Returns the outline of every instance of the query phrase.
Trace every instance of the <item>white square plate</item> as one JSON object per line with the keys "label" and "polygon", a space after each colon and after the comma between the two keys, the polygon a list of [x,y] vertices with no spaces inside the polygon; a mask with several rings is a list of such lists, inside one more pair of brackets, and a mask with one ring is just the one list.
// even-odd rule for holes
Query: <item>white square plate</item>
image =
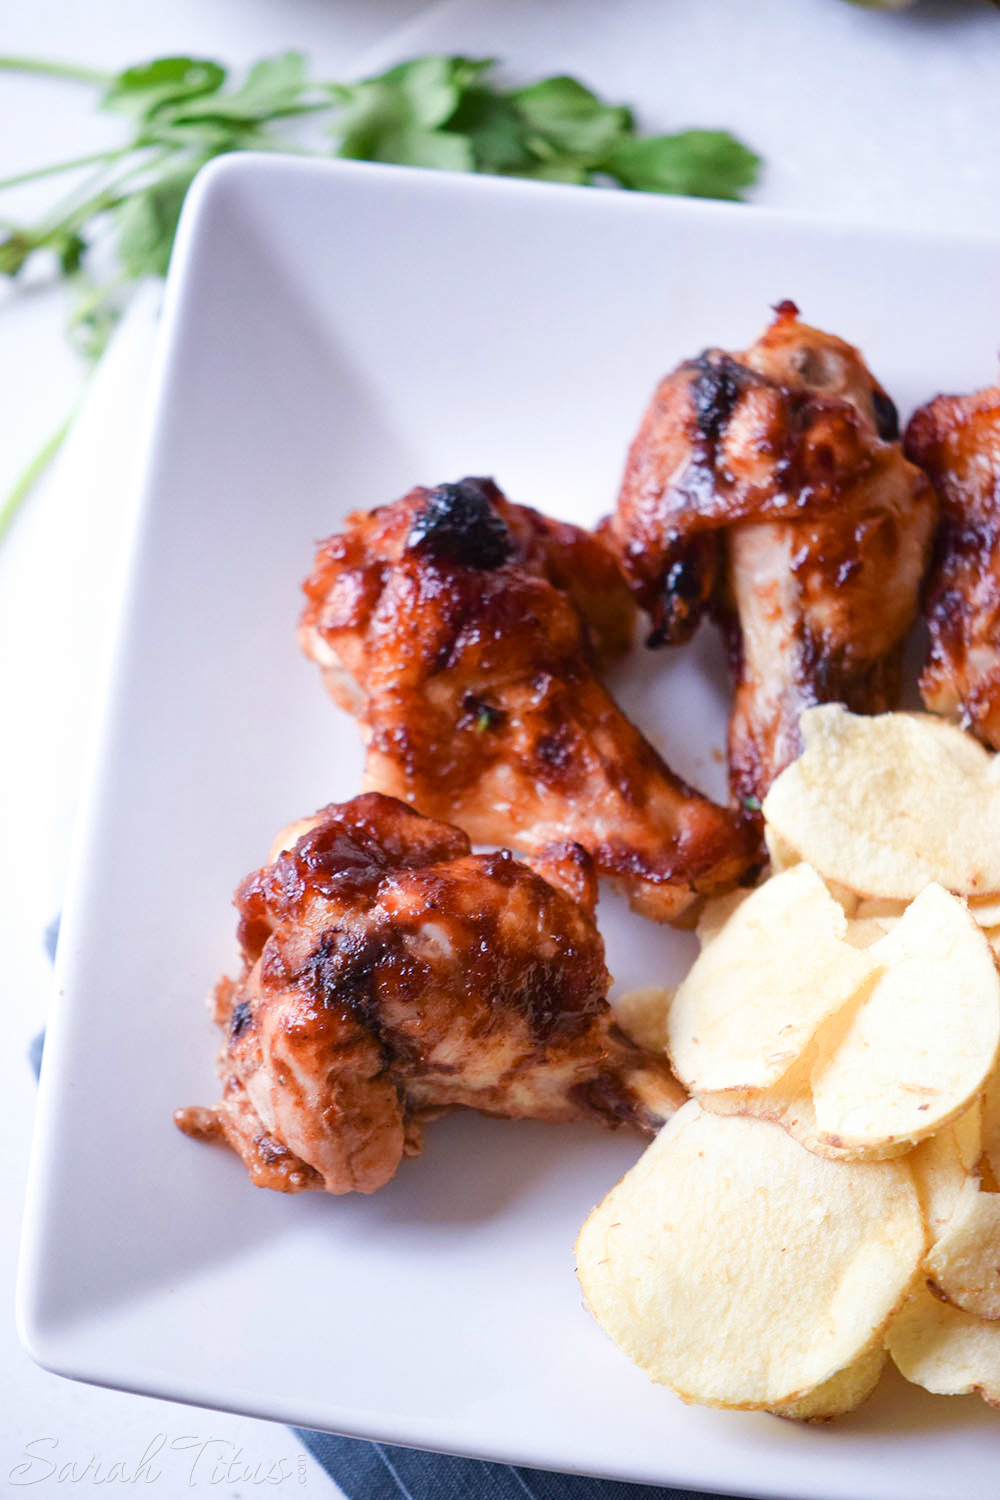
{"label": "white square plate", "polygon": [[[589,523],[612,505],[628,442],[658,374],[710,343],[741,348],[767,320],[769,304],[793,296],[807,319],[857,342],[904,411],[942,389],[967,390],[992,378],[1000,327],[1000,248],[995,243],[855,230],[742,208],[388,168],[239,158],[210,167],[191,196],[171,273],[133,565],[99,757],[63,928],[28,1212],[20,1298],[22,1335],[42,1364],[77,1378],[347,1433],[534,1465],[793,1500],[968,1500],[992,1492],[1000,1459],[1000,1422],[975,1399],[935,1400],[891,1377],[858,1416],[826,1429],[685,1407],[631,1366],[583,1311],[573,1269],[573,1238],[586,1213],[641,1151],[637,1138],[456,1115],[429,1128],[425,1154],[372,1199],[288,1198],[254,1190],[236,1156],[183,1139],[170,1122],[175,1106],[214,1100],[213,1038],[201,997],[234,956],[230,892],[286,821],[356,792],[361,762],[356,726],[327,701],[315,671],[298,656],[293,631],[313,544],[352,510],[467,473],[492,474],[513,498]],[[721,794],[725,695],[718,644],[705,634],[690,649],[639,662],[623,675],[621,694],[680,771]],[[692,939],[632,918],[609,899],[600,914],[620,984],[668,977],[690,953]]]}

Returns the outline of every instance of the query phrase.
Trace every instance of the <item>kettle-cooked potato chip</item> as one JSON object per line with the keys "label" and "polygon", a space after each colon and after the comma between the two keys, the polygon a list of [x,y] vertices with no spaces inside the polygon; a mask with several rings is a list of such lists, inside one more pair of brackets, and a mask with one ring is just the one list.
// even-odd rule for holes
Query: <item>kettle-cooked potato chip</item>
{"label": "kettle-cooked potato chip", "polygon": [[777,832],[769,823],[764,824],[764,840],[770,863],[772,875],[777,875],[800,861],[800,856]]}
{"label": "kettle-cooked potato chip", "polygon": [[881,1142],[868,1147],[846,1146],[822,1135],[818,1129],[810,1079],[820,1059],[832,1050],[831,1035],[835,1035],[847,1024],[842,1015],[829,1019],[782,1078],[765,1090],[735,1090],[713,1093],[699,1093],[697,1097],[706,1110],[725,1115],[743,1114],[779,1125],[807,1150],[830,1160],[847,1162],[888,1160],[907,1155],[913,1151],[913,1143],[908,1140]]}
{"label": "kettle-cooked potato chip", "polygon": [[[764,830],[764,841],[768,854],[772,875],[777,875],[801,861],[801,855],[788,844],[784,842],[772,827],[765,823]],[[848,917],[855,915],[858,904],[858,895],[846,886],[838,884],[835,880],[829,879],[825,882],[832,896],[842,907]]]}
{"label": "kettle-cooked potato chip", "polygon": [[[801,862],[802,856],[789,844],[785,842],[769,824],[764,824],[764,841],[770,864],[770,872],[772,876],[779,874]],[[833,880],[826,880],[827,889],[849,917],[855,914],[859,898],[855,892]]]}
{"label": "kettle-cooked potato chip", "polygon": [[825,879],[835,881],[864,897],[911,900],[931,881],[964,895],[982,897],[1000,894],[1000,763],[974,739],[956,727],[929,716],[898,713],[855,717],[840,705],[828,704],[806,710],[800,719],[804,753],[776,778],[762,806],[772,837],[812,864]]}
{"label": "kettle-cooked potato chip", "polygon": [[859,920],[870,920],[887,924],[883,930],[889,931],[902,915],[908,902],[884,899],[868,898],[860,898],[853,916]]}
{"label": "kettle-cooked potato chip", "polygon": [[979,925],[985,929],[989,929],[1000,926],[1000,897],[987,897],[980,899],[972,898],[969,902],[969,910]]}
{"label": "kettle-cooked potato chip", "polygon": [[967,1183],[973,1180],[973,1172],[979,1152],[969,1150],[974,1137],[978,1142],[978,1121],[979,1109],[978,1102],[967,1113],[921,1142],[908,1158],[921,1202],[930,1245],[934,1244],[944,1231],[956,1209]]}
{"label": "kettle-cooked potato chip", "polygon": [[920,1141],[963,1112],[981,1091],[995,1063],[1000,1042],[1000,979],[986,939],[961,902],[937,885],[929,885],[910,905],[896,927],[864,953],[880,966],[880,975],[854,1012],[832,1052],[821,1057],[810,1079],[820,1141],[865,1153],[898,1143]]}
{"label": "kettle-cooked potato chip", "polygon": [[692,1091],[763,1090],[778,1080],[796,1060],[824,1020],[871,982],[876,970],[871,958],[846,942],[847,918],[810,865],[801,863],[765,882],[731,911],[723,927],[716,929],[673,997],[667,1020],[667,1049],[677,1078]]}
{"label": "kettle-cooked potato chip", "polygon": [[984,1108],[985,1092],[961,1115],[950,1126],[962,1165],[970,1172],[975,1170],[980,1161],[984,1148],[984,1125],[985,1113]]}
{"label": "kettle-cooked potato chip", "polygon": [[963,1188],[949,1219],[927,1255],[925,1267],[929,1282],[949,1303],[989,1320],[1000,1319],[1000,1193],[983,1192],[974,1178],[970,1178]]}
{"label": "kettle-cooked potato chip", "polygon": [[890,1324],[885,1342],[893,1361],[906,1379],[933,1393],[949,1395],[979,1393],[990,1405],[1000,1405],[1000,1321],[989,1321],[942,1302],[922,1282]]}
{"label": "kettle-cooked potato chip", "polygon": [[655,1380],[671,1387],[682,1399],[725,1407],[773,1409],[800,1402],[864,1355],[903,1301],[919,1272],[925,1239],[919,1200],[906,1162],[834,1163],[802,1150],[783,1130],[760,1120],[709,1114],[691,1100],[669,1121],[637,1164],[590,1215],[577,1240],[578,1273],[588,1305],[605,1332]]}
{"label": "kettle-cooked potato chip", "polygon": [[665,1052],[667,1016],[671,998],[671,989],[661,986],[653,986],[627,992],[612,1002],[615,1018],[622,1029],[633,1041],[651,1052]]}
{"label": "kettle-cooked potato chip", "polygon": [[890,928],[886,923],[894,923],[898,918],[856,918],[849,919],[845,936],[847,942],[858,949],[867,949],[882,938]]}
{"label": "kettle-cooked potato chip", "polygon": [[846,1143],[821,1131],[817,1123],[815,1104],[809,1080],[822,1048],[815,1040],[801,1060],[779,1083],[761,1095],[750,1099],[744,1112],[779,1123],[806,1150],[835,1161],[849,1162],[870,1161],[885,1161],[910,1155],[914,1145],[907,1139],[882,1139],[868,1144]]}
{"label": "kettle-cooked potato chip", "polygon": [[887,1354],[881,1337],[877,1337],[866,1352],[810,1393],[796,1401],[771,1408],[772,1414],[796,1420],[814,1422],[827,1421],[855,1410],[871,1395],[877,1385],[887,1359]]}
{"label": "kettle-cooked potato chip", "polygon": [[1000,1180],[1000,1065],[991,1072],[982,1097],[982,1150],[986,1157],[994,1177]]}
{"label": "kettle-cooked potato chip", "polygon": [[578,1272],[590,1309],[611,1337],[652,1377],[686,1400],[819,1422],[852,1410],[875,1388],[888,1350],[906,1378],[945,1394],[974,1391],[1000,1406],[1000,759],[952,725],[928,716],[895,714],[864,718],[830,704],[802,715],[804,754],[777,779],[763,806],[772,874],[764,884],[705,903],[697,926],[702,952],[671,1002],[662,990],[625,997],[622,1023],[668,1053],[682,1082],[698,1094],[666,1126],[642,1159],[591,1215],[578,1238]]}
{"label": "kettle-cooked potato chip", "polygon": [[707,901],[701,911],[696,926],[696,934],[702,948],[712,941],[726,925],[733,914],[753,893],[750,889],[737,889]]}

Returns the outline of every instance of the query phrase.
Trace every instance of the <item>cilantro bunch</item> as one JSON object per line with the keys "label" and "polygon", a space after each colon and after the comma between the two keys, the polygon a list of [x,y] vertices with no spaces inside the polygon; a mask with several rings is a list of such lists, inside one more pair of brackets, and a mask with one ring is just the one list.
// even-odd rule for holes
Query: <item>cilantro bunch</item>
{"label": "cilantro bunch", "polygon": [[[257,63],[236,81],[218,61],[169,56],[110,75],[25,59],[0,58],[0,68],[73,79],[100,88],[99,106],[128,120],[131,136],[118,148],[50,166],[0,183],[0,190],[40,177],[90,168],[92,172],[38,224],[1,223],[0,273],[15,277],[34,256],[46,253],[81,293],[71,329],[87,354],[100,353],[118,310],[122,289],[143,277],[165,275],[183,198],[197,170],[214,157],[231,151],[293,152],[584,184],[608,180],[630,189],[734,199],[756,179],[759,159],[726,131],[690,130],[674,135],[640,136],[628,107],[607,105],[576,79],[557,75],[518,89],[504,89],[494,80],[495,61],[439,55],[416,58],[373,78],[349,84],[313,80],[302,53],[290,52]],[[110,240],[116,267],[98,280],[87,260],[95,241]]]}

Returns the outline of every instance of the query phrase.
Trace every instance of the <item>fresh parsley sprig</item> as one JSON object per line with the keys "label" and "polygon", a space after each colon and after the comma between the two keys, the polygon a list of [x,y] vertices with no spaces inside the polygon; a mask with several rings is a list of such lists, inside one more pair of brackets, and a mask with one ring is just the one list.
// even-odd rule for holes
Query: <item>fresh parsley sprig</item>
{"label": "fresh parsley sprig", "polygon": [[[609,179],[634,190],[736,199],[755,180],[760,161],[753,153],[725,131],[689,130],[675,135],[639,136],[630,109],[605,104],[578,80],[553,76],[519,89],[503,89],[493,78],[493,60],[436,55],[417,58],[361,82],[345,84],[313,80],[302,53],[290,52],[260,61],[235,82],[219,62],[189,57],[163,57],[110,76],[61,64],[0,57],[0,70],[28,71],[98,86],[101,108],[127,118],[132,136],[120,147],[48,166],[0,183],[1,190],[35,179],[90,167],[92,172],[38,224],[9,226],[0,244],[0,272],[15,277],[37,254],[49,253],[61,274],[84,289],[72,328],[88,354],[102,349],[123,287],[146,276],[165,274],[183,198],[197,170],[214,157],[234,150],[285,151],[579,183]],[[88,254],[105,231],[110,235],[119,269],[99,282],[88,277]],[[308,143],[301,134],[302,117],[311,117]]]}
{"label": "fresh parsley sprig", "polygon": [[[565,75],[509,90],[495,80],[496,61],[443,55],[422,56],[355,84],[313,80],[303,54],[292,51],[259,61],[236,80],[216,60],[167,56],[111,74],[33,59],[0,57],[0,69],[78,82],[99,89],[99,107],[127,120],[130,133],[120,146],[59,162],[0,181],[0,192],[39,179],[71,174],[74,186],[37,224],[0,221],[0,273],[14,278],[37,258],[47,258],[76,294],[69,331],[82,352],[93,360],[102,352],[132,284],[165,274],[184,197],[197,171],[217,155],[248,150],[330,156],[581,184],[613,182],[632,190],[734,199],[755,182],[760,159],[725,130],[688,130],[672,135],[640,135],[628,107],[608,105],[579,81]],[[0,535],[61,440],[61,429],[0,506]]]}

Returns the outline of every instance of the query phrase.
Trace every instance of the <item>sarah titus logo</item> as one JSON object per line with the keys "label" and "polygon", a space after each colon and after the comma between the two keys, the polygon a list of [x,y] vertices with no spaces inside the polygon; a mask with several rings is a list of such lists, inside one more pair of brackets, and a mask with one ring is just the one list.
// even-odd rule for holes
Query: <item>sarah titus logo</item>
{"label": "sarah titus logo", "polygon": [[10,1486],[27,1487],[47,1481],[51,1484],[130,1485],[153,1485],[164,1478],[175,1487],[178,1482],[191,1489],[206,1485],[216,1487],[216,1493],[225,1485],[255,1486],[265,1493],[267,1487],[307,1485],[307,1469],[305,1453],[268,1460],[248,1460],[241,1446],[228,1439],[187,1435],[170,1438],[163,1432],[152,1437],[142,1454],[132,1459],[100,1459],[94,1454],[70,1457],[61,1450],[57,1437],[45,1436],[26,1442],[21,1459],[10,1468],[7,1477]]}

